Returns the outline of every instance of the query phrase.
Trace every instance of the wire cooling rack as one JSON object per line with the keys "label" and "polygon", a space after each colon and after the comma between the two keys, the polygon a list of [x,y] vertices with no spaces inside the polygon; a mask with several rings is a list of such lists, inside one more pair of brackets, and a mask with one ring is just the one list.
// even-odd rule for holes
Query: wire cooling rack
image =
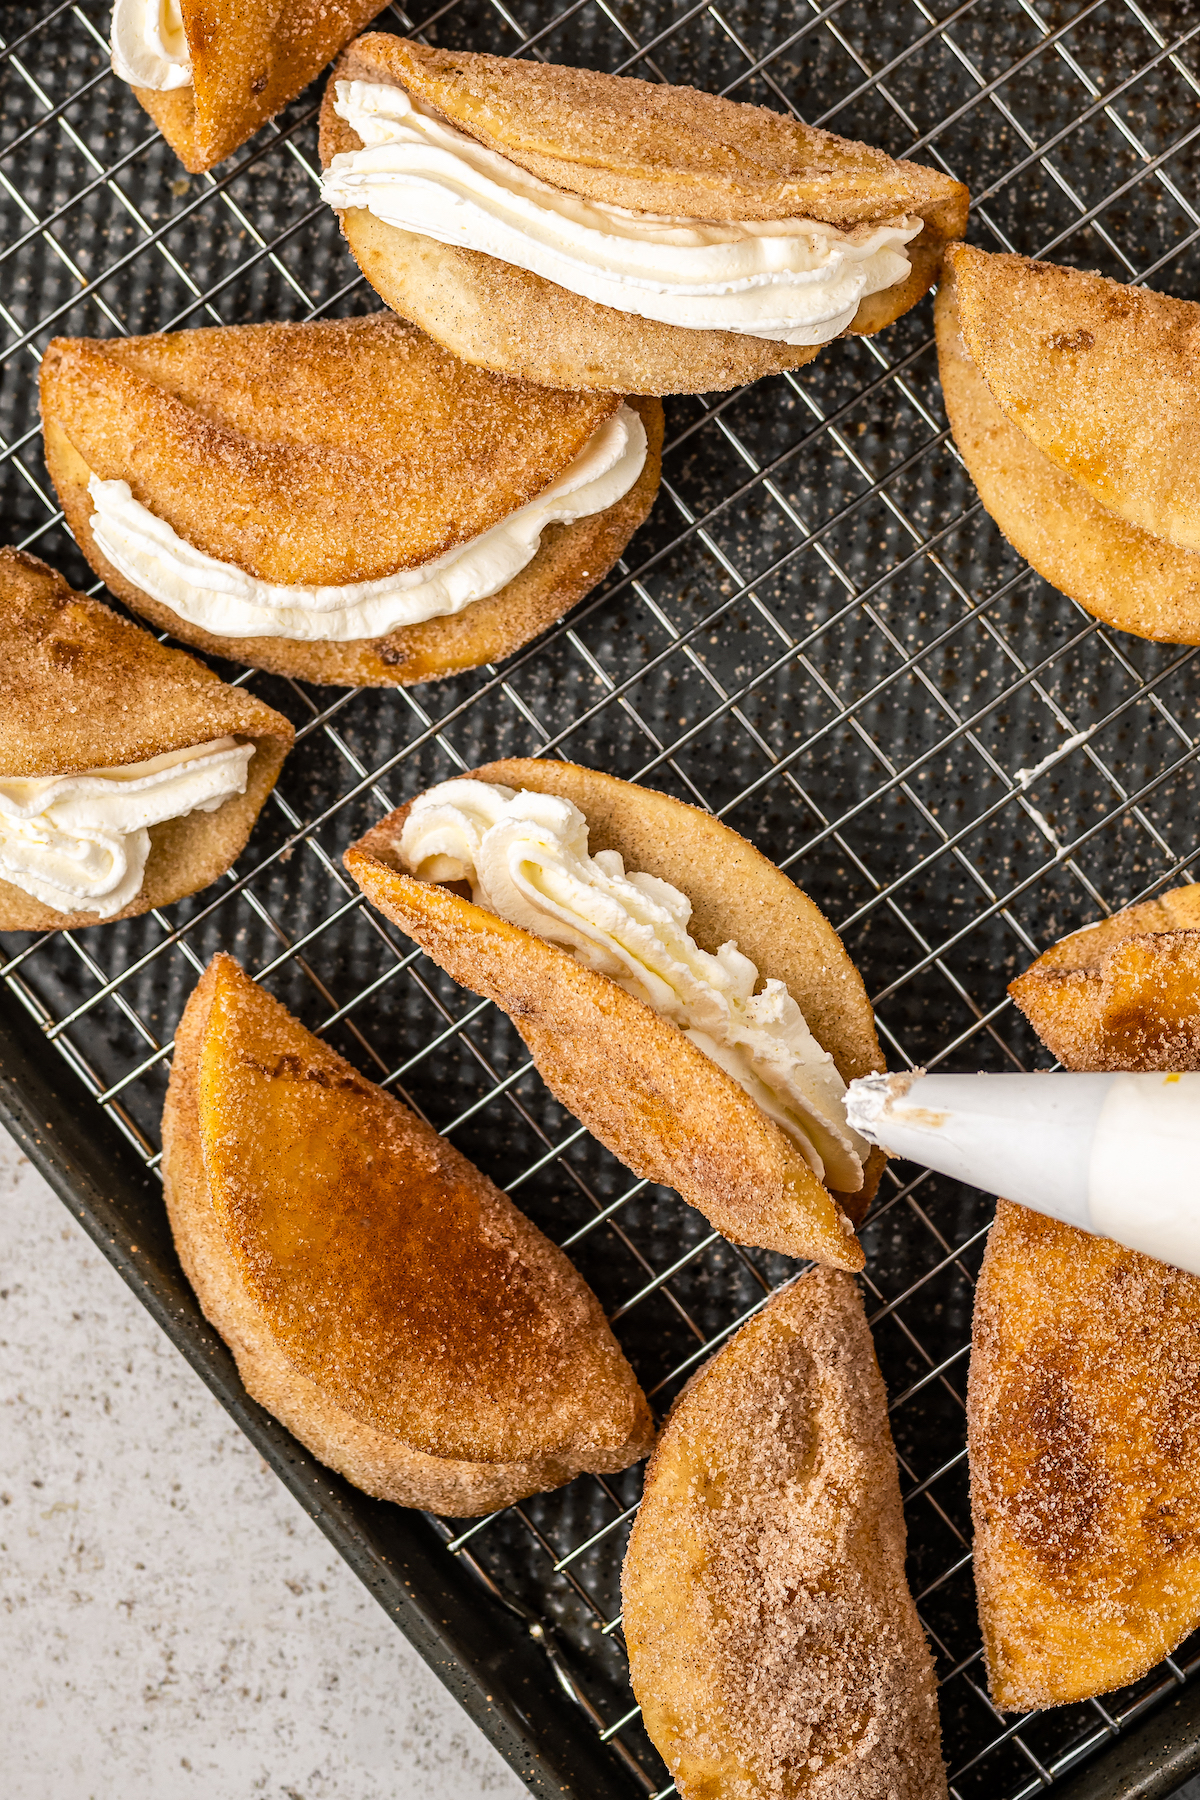
{"label": "wire cooling rack", "polygon": [[[7,991],[62,1058],[66,1110],[102,1136],[101,1108],[152,1172],[173,1029],[196,976],[221,946],[370,1075],[406,1098],[482,1165],[574,1259],[600,1296],[657,1409],[665,1410],[685,1379],[793,1268],[781,1258],[728,1246],[672,1194],[632,1179],[547,1095],[506,1018],[457,988],[365,904],[340,867],[344,845],[421,786],[499,754],[565,756],[661,787],[719,813],[801,881],[836,924],[866,978],[891,1066],[1025,1068],[1047,1060],[1005,997],[1006,981],[1063,932],[1197,874],[1195,650],[1150,645],[1103,628],[1028,570],[982,512],[944,425],[927,301],[879,338],[836,343],[807,368],[722,397],[669,400],[663,491],[651,519],[599,593],[509,664],[409,691],[342,693],[221,667],[293,717],[299,740],[241,862],[218,886],[169,910],[112,927],[7,941]],[[1200,20],[1193,5],[1111,0],[1063,6],[1026,0],[635,3],[453,0],[422,19],[392,7],[378,23],[433,40],[686,82],[766,104],[946,169],[972,186],[974,239],[1194,295],[1200,254]],[[375,309],[316,191],[316,87],[211,176],[188,177],[107,64],[107,7],[86,2],[0,13],[0,314],[5,537],[97,590],[63,526],[41,459],[35,389],[38,360],[53,334],[101,335]],[[912,1586],[937,1656],[953,1794],[1026,1797],[1049,1785],[1188,1679],[1200,1662],[1195,1639],[1133,1689],[1047,1714],[1005,1718],[987,1699],[973,1599],[963,1413],[973,1285],[992,1208],[985,1198],[939,1177],[892,1166],[865,1231],[867,1292],[905,1488]],[[637,1474],[586,1479],[483,1520],[419,1525],[435,1566],[468,1568],[552,1654],[543,1687],[612,1752],[613,1792],[660,1797],[674,1791],[632,1704],[621,1640],[618,1571],[640,1484]],[[197,1359],[201,1326],[179,1303],[175,1339]],[[480,1642],[500,1606],[478,1592]],[[533,1691],[515,1712],[526,1724],[548,1700]]]}

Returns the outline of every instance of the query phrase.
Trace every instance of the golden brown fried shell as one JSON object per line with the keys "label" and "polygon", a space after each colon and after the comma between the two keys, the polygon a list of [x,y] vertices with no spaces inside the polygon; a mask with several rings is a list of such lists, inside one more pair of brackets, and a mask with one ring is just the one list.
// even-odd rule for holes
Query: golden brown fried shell
{"label": "golden brown fried shell", "polygon": [[653,1435],[648,1408],[590,1290],[564,1257],[479,1171],[406,1108],[360,1076],[251,982],[230,957],[216,957],[190,999],[178,1037],[163,1125],[165,1191],[180,1258],[207,1315],[232,1347],[247,1389],[320,1458],[378,1497],[460,1515],[482,1512],[574,1477],[580,1470],[616,1471],[645,1454]]}
{"label": "golden brown fried shell", "polygon": [[629,210],[721,221],[807,217],[847,228],[901,216],[936,216],[961,227],[965,189],[950,177],[757,106],[701,91],[538,61],[432,48],[413,41],[372,32],[351,47],[460,129],[551,185]]}
{"label": "golden brown fried shell", "polygon": [[259,0],[252,6],[233,0],[179,0],[193,68],[193,86],[160,92],[135,86],[133,91],[188,171],[203,172],[236,150],[308,85],[348,41],[378,14],[386,0]]}
{"label": "golden brown fried shell", "polygon": [[969,353],[998,404],[1021,432],[1077,485],[1126,522],[1181,549],[1200,552],[1200,311],[1199,304],[1075,269],[956,245],[951,253],[963,337]]}
{"label": "golden brown fried shell", "polygon": [[[935,279],[944,245],[966,228],[967,190],[951,178],[753,106],[694,90],[480,53],[433,50],[408,40],[371,32],[348,47],[329,81],[321,115],[321,161],[360,147],[358,136],[333,111],[336,81],[360,80],[400,85],[470,135],[555,186],[633,210],[713,220],[808,217],[846,226],[920,216],[926,228],[907,248],[913,270],[902,284],[863,301],[850,331],[877,332],[914,305]],[[533,273],[388,226],[357,207],[341,215],[351,252],[384,300],[464,359],[511,375],[562,387],[656,394],[720,390],[810,362],[820,347],[784,345],[731,332],[692,330],[642,318],[586,300]]]}
{"label": "golden brown fried shell", "polygon": [[[119,766],[230,735],[256,743],[244,795],[232,797],[213,813],[197,812],[150,828],[151,847],[141,891],[114,919],[139,915],[207,887],[226,871],[241,852],[295,737],[290,721],[241,688],[231,688],[191,656],[165,646],[100,603],[73,591],[59,574],[34,557],[7,548],[0,551],[0,774],[37,777]],[[0,931],[79,928],[100,923],[96,912],[59,913],[8,882],[0,881]]]}
{"label": "golden brown fried shell", "polygon": [[1051,1052],[1069,1068],[1100,1070],[1194,1070],[1200,1068],[1200,885],[1190,885],[1127,909],[1052,946],[1022,975],[1011,983],[1008,991]]}
{"label": "golden brown fried shell", "polygon": [[[400,867],[397,845],[408,807],[393,812],[346,853],[345,864],[371,900],[462,984],[492,999],[512,1017],[550,1089],[638,1175],[674,1187],[730,1239],[851,1268],[862,1267],[862,1251],[852,1229],[874,1191],[885,1158],[873,1152],[860,1193],[833,1196],[814,1175],[789,1137],[673,1024],[561,949],[474,905],[449,888],[415,880]],[[884,1067],[865,990],[837,935],[811,900],[738,834],[709,815],[664,795],[573,764],[514,759],[473,771],[474,778],[563,796],[577,805],[589,822],[591,850],[618,849],[630,868],[656,875],[686,892],[695,904],[689,931],[710,952],[732,938],[766,978],[782,979],[845,1080]]]}
{"label": "golden brown fried shell", "polygon": [[662,412],[656,401],[637,401],[650,442],[645,467],[631,490],[604,513],[547,529],[536,557],[503,590],[452,615],[400,628],[382,639],[333,642],[218,637],[182,619],[116,571],[93,541],[88,479],[127,480],[135,498],[195,548],[267,582],[341,586],[420,566],[494,526],[550,486],[620,403],[620,396],[566,394],[500,379],[461,363],[418,330],[383,312],[365,319],[211,328],[123,340],[55,339],[42,363],[41,392],[47,463],[72,532],[92,565],[116,594],[159,626],[200,649],[294,677],[346,685],[408,684],[501,658],[552,624],[603,577],[649,511],[659,482]]}
{"label": "golden brown fried shell", "polygon": [[923,1800],[945,1796],[933,1663],[905,1580],[905,1528],[883,1386],[857,1288],[847,1275],[820,1269],[784,1289],[705,1366],[676,1403],[652,1458],[622,1574],[623,1618],[633,1687],[646,1727],[685,1800]]}
{"label": "golden brown fried shell", "polygon": [[1200,1279],[1116,1244],[1001,1200],[977,1287],[969,1396],[969,1432],[977,1594],[991,1693],[998,1706],[1014,1712],[1077,1701],[1136,1681],[1200,1624]]}
{"label": "golden brown fried shell", "polygon": [[[1121,1687],[1144,1674],[1200,1624],[1200,1279],[1114,1243],[1001,1200],[977,1286],[968,1409],[976,1584],[991,1695],[1006,1711],[1065,1704]],[[1070,1069],[1197,1068],[1200,888],[1192,885],[1129,909],[1052,947],[1009,989],[1046,1043]]]}
{"label": "golden brown fried shell", "polygon": [[422,334],[383,312],[367,318],[210,328],[129,339],[56,339],[48,349],[41,377],[44,419],[62,426],[82,458],[100,480],[127,479],[137,498],[197,549],[271,583],[337,585],[373,579],[422,565],[484,532],[536,497],[560,474],[619,403],[618,398],[560,394],[509,383],[462,365]]}
{"label": "golden brown fried shell", "polygon": [[[1145,638],[1174,643],[1200,643],[1200,553],[1155,535],[1101,503],[1090,489],[1112,482],[1084,484],[1062,466],[1082,467],[1082,456],[1064,450],[1052,459],[997,400],[962,335],[960,313],[963,271],[973,270],[983,253],[972,251],[967,261],[952,246],[935,308],[940,373],[946,407],[956,442],[983,503],[1013,547],[1047,580],[1104,622]],[[1131,394],[1140,392],[1142,350],[1137,337],[1129,336],[1124,384]],[[1082,354],[1066,349],[1047,358],[1063,369],[1056,386],[1066,392],[1070,365]],[[1128,446],[1116,444],[1111,466],[1093,445],[1089,466],[1102,471],[1127,460]],[[1027,266],[1023,259],[984,257],[984,261]],[[1119,294],[1135,292],[1107,282]]]}

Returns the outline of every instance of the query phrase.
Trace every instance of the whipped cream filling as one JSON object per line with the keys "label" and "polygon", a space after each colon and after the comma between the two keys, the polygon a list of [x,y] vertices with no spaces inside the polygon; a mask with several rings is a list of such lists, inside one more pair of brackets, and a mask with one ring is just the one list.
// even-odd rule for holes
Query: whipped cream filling
{"label": "whipped cream filling", "polygon": [[112,67],[115,75],[130,84],[157,92],[192,86],[191,56],[178,0],[115,0],[112,17],[111,38]]}
{"label": "whipped cream filling", "polygon": [[829,1053],[818,1044],[784,982],[769,978],[757,994],[758,969],[731,940],[713,955],[699,948],[687,931],[693,903],[673,885],[645,873],[627,872],[619,852],[590,853],[588,820],[573,803],[562,798],[463,778],[439,784],[417,798],[406,819],[399,843],[400,860],[415,877],[432,882],[468,881],[476,903],[569,952],[674,1023],[789,1134],[816,1175],[842,1193],[860,1189],[869,1145],[846,1121],[844,1083]]}
{"label": "whipped cream filling", "polygon": [[454,246],[482,252],[545,278],[590,300],[633,314],[689,329],[717,329],[802,346],[824,344],[848,327],[862,298],[905,280],[911,267],[904,246],[923,229],[922,221],[903,218],[846,232],[812,219],[718,223],[637,213],[570,194],[533,176],[418,105],[401,87],[361,82],[337,83],[335,109],[363,141],[362,150],[336,155],[322,178],[322,196],[337,209],[366,208],[383,222]]}
{"label": "whipped cream filling", "polygon": [[613,506],[635,484],[645,463],[647,440],[640,416],[624,403],[592,436],[566,469],[540,495],[483,533],[424,565],[372,580],[340,586],[279,585],[261,581],[238,567],[195,549],[133,497],[128,482],[88,480],[94,509],[90,522],[96,545],[121,574],[186,620],[220,637],[280,637],[304,641],[346,641],[381,637],[405,625],[455,613],[506,586],[536,556],[544,530],[553,523],[569,524]]}
{"label": "whipped cream filling", "polygon": [[256,747],[228,737],[167,752],[142,762],[79,773],[38,777],[0,777],[0,877],[58,912],[88,911],[106,919],[130,904],[140,890],[150,847],[149,827],[196,811],[213,812],[231,797],[245,792],[248,766]]}

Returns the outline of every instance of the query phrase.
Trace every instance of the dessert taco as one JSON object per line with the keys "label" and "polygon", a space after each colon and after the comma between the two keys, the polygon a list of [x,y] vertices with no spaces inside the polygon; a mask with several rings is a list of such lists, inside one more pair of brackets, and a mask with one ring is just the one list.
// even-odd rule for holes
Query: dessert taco
{"label": "dessert taco", "polygon": [[93,568],[126,603],[188,644],[277,673],[341,686],[408,685],[502,658],[555,622],[604,577],[650,509],[658,484],[663,412],[655,400],[561,393],[499,378],[460,362],[415,328],[382,313],[352,320],[210,328],[122,340],[55,339],[42,362],[41,393],[46,459],[68,523]]}
{"label": "dessert taco", "polygon": [[267,0],[251,7],[233,0],[114,0],[111,36],[113,72],[128,84],[189,172],[203,172],[233,152],[294,98],[316,77],[337,52],[381,10],[385,0]]}
{"label": "dessert taco", "polygon": [[504,373],[567,388],[657,394],[719,390],[806,363],[841,332],[877,332],[913,305],[934,281],[945,243],[965,230],[968,190],[948,176],[754,106],[698,91],[535,61],[440,49],[373,32],[349,46],[333,72],[322,108],[323,194],[340,215],[350,250],[385,302],[464,359]]}
{"label": "dessert taco", "polygon": [[294,740],[290,721],[252,695],[224,683],[208,668],[71,588],[54,570],[32,557],[6,548],[0,559],[0,931],[76,928],[142,914],[205,888],[220,877],[240,854]]}
{"label": "dessert taco", "polygon": [[744,839],[712,816],[652,790],[568,763],[513,759],[434,787],[385,819],[346,853],[347,867],[371,900],[459,981],[509,1012],[550,1089],[637,1175],[674,1187],[730,1239],[854,1269],[864,1260],[853,1229],[874,1192],[885,1159],[848,1128],[843,1100],[846,1080],[883,1067],[866,990],[835,932],[811,900]]}

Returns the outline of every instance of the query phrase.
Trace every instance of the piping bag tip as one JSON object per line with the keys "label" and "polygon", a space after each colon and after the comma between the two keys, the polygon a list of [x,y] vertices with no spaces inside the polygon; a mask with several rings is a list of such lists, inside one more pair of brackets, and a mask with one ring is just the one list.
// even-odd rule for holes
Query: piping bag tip
{"label": "piping bag tip", "polygon": [[868,1141],[898,1156],[1200,1275],[1200,1072],[930,1074],[918,1070],[894,1075],[873,1074],[850,1082],[845,1099],[848,1121]]}
{"label": "piping bag tip", "polygon": [[908,1073],[872,1074],[852,1080],[847,1088],[845,1103],[847,1120],[851,1127],[871,1143],[886,1147],[875,1133],[877,1123],[891,1107],[905,1098],[917,1078],[926,1074],[923,1068]]}

